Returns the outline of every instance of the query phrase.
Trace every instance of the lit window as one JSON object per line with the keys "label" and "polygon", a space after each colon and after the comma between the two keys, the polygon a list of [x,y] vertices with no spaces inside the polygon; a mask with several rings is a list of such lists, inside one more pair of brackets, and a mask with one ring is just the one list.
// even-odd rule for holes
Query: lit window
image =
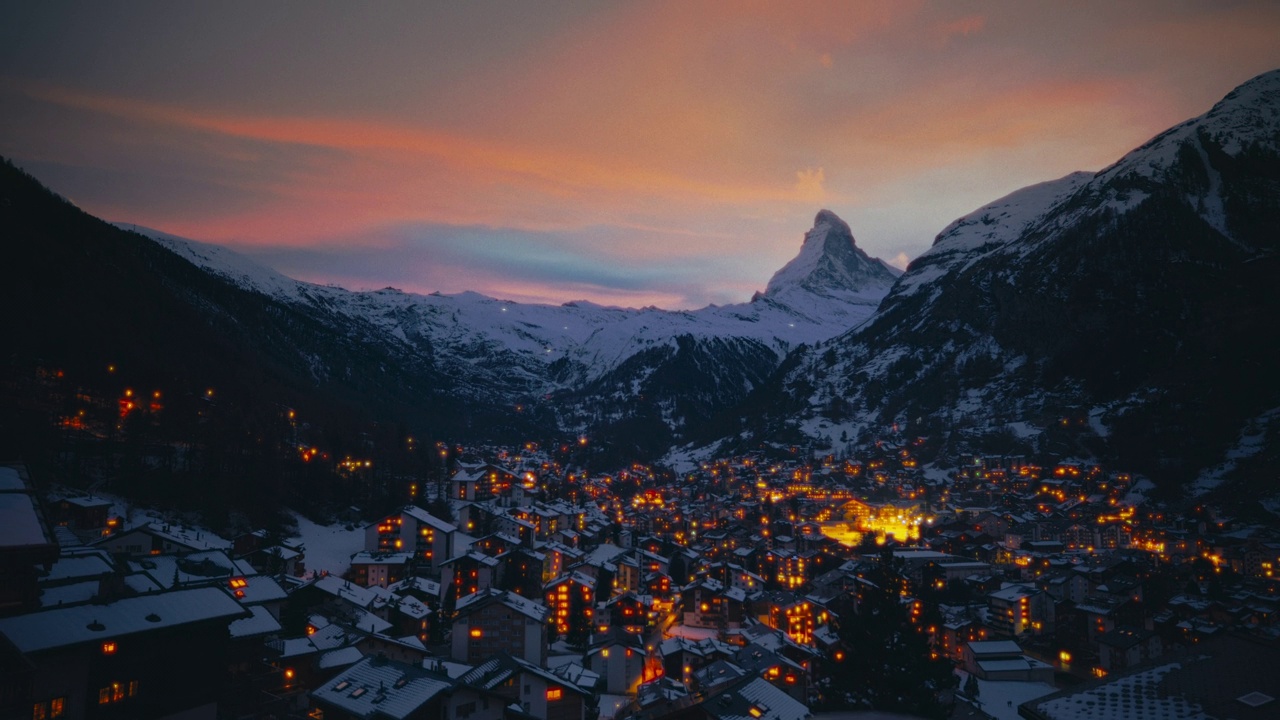
{"label": "lit window", "polygon": [[754,705],[747,710],[751,716],[755,718],[760,718],[763,714],[763,710],[759,707]]}
{"label": "lit window", "polygon": [[98,701],[100,705],[107,704],[111,701],[111,688],[109,687],[100,688]]}
{"label": "lit window", "polygon": [[63,716],[65,708],[65,702],[66,698],[62,697],[55,698],[50,701],[50,707],[49,718],[55,718]]}
{"label": "lit window", "polygon": [[117,649],[117,643],[114,641],[109,641],[102,643],[101,648],[103,655],[112,655],[116,653]]}
{"label": "lit window", "polygon": [[48,716],[48,705],[42,702],[33,704],[32,713],[32,720],[45,720]]}
{"label": "lit window", "polygon": [[557,687],[555,688],[548,688],[546,692],[546,700],[552,701],[561,699],[562,695],[562,689]]}
{"label": "lit window", "polygon": [[477,638],[482,637],[483,633],[481,628],[473,628],[469,630],[470,637]]}
{"label": "lit window", "polygon": [[136,695],[138,691],[138,683],[137,679],[129,682],[128,689],[128,696],[132,697]]}

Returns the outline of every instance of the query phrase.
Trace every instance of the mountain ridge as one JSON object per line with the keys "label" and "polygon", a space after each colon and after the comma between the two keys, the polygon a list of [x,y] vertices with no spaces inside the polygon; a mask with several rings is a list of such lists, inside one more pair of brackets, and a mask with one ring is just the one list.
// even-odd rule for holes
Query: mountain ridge
{"label": "mountain ridge", "polygon": [[1217,462],[1239,432],[1280,404],[1280,383],[1265,369],[1280,352],[1277,291],[1266,275],[1276,271],[1280,237],[1280,70],[1247,81],[1204,114],[1161,133],[1098,173],[1077,173],[1016,191],[947,225],[927,252],[912,262],[866,324],[800,352],[792,370],[763,389],[744,444],[774,437],[832,450],[872,439],[892,423],[949,437],[953,445],[990,438],[1031,451],[1109,458],[1180,485],[1193,484],[1199,472]]}
{"label": "mountain ridge", "polygon": [[377,331],[366,338],[407,356],[428,354],[438,372],[454,381],[454,395],[491,404],[527,405],[552,403],[564,429],[577,432],[624,421],[642,411],[650,420],[648,433],[676,437],[740,400],[773,373],[790,350],[835,336],[868,318],[895,278],[887,266],[856,247],[847,225],[830,211],[819,212],[796,260],[808,260],[814,267],[804,276],[789,279],[781,269],[767,292],[748,302],[682,311],[606,307],[583,301],[552,305],[516,303],[473,292],[421,295],[390,289],[357,292],[293,280],[232,251],[127,224],[160,245],[243,288],[290,304],[336,326],[348,322]]}

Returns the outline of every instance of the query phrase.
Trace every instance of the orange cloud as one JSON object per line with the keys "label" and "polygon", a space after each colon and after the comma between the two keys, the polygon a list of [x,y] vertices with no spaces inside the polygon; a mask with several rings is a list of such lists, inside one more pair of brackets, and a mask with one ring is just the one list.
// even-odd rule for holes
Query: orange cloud
{"label": "orange cloud", "polygon": [[958,35],[963,36],[967,36],[978,33],[984,29],[986,25],[986,20],[984,16],[978,15],[974,15],[961,18],[947,23],[942,26],[941,31],[944,38],[949,38]]}

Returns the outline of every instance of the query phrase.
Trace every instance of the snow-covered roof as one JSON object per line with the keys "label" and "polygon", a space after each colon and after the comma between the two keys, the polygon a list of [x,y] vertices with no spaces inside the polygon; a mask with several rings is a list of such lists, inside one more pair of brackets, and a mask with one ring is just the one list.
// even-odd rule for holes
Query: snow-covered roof
{"label": "snow-covered roof", "polygon": [[247,608],[251,614],[251,617],[231,621],[229,628],[231,637],[238,638],[255,637],[280,632],[283,628],[273,615],[261,605]]}
{"label": "snow-covered roof", "polygon": [[24,615],[0,619],[0,630],[22,653],[28,653],[131,635],[157,629],[219,619],[229,620],[246,615],[246,611],[230,595],[218,588],[203,587],[122,599],[103,605],[87,605],[47,610]]}
{"label": "snow-covered roof", "polygon": [[23,492],[27,490],[26,484],[22,479],[16,468],[8,466],[0,466],[0,492]]}
{"label": "snow-covered roof", "polygon": [[69,605],[86,602],[96,596],[100,588],[100,582],[96,580],[87,581],[52,587],[43,587],[40,592],[40,605],[45,608],[63,605]]}
{"label": "snow-covered roof", "polygon": [[433,515],[424,509],[413,505],[409,505],[404,508],[402,512],[407,515],[437,530],[448,533],[456,532],[458,527],[450,523]]}
{"label": "snow-covered roof", "polygon": [[802,720],[810,715],[809,708],[763,678],[755,678],[711,696],[701,704],[702,709],[717,720]]}
{"label": "snow-covered roof", "polygon": [[539,622],[545,621],[550,612],[549,608],[542,604],[513,593],[495,588],[488,588],[462,598],[457,601],[455,610],[459,614],[465,612],[469,613],[479,609],[490,602],[500,602],[506,606],[517,611],[526,616]]}
{"label": "snow-covered roof", "polygon": [[70,580],[72,579],[100,577],[113,573],[113,568],[109,561],[96,553],[70,557],[64,556],[55,561],[48,574],[40,580],[45,583]]}
{"label": "snow-covered roof", "polygon": [[319,579],[313,584],[316,588],[358,607],[365,608],[373,606],[379,597],[370,590],[333,575],[329,575]]}
{"label": "snow-covered roof", "polygon": [[257,604],[283,600],[288,596],[286,592],[272,577],[258,575],[242,578],[246,583],[238,589],[243,593],[243,597],[238,597],[241,603],[247,605]]}
{"label": "snow-covered roof", "polygon": [[974,655],[1013,654],[1021,654],[1022,651],[1019,645],[1013,641],[975,641],[966,643]]}
{"label": "snow-covered roof", "polygon": [[362,652],[357,648],[353,646],[349,646],[324,652],[319,657],[317,664],[321,669],[329,669],[351,665],[360,661],[364,656]]}
{"label": "snow-covered roof", "polygon": [[412,715],[437,696],[451,691],[457,684],[448,677],[427,671],[420,667],[368,656],[312,692],[311,696],[316,700],[337,708],[356,717],[406,718]]}
{"label": "snow-covered roof", "polygon": [[[51,544],[37,513],[34,497],[22,492],[0,492],[0,547],[14,547],[35,546]],[[13,468],[1,468],[9,471]]]}

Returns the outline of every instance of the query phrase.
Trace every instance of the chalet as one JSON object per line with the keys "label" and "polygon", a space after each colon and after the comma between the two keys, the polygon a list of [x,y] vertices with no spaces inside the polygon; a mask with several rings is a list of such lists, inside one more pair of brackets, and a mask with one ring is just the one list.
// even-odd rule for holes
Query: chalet
{"label": "chalet", "polygon": [[478,552],[472,551],[441,563],[441,584],[453,587],[454,597],[460,597],[471,595],[496,585],[503,563],[500,559]]}
{"label": "chalet", "polygon": [[613,694],[633,694],[640,683],[645,680],[645,673],[648,655],[644,642],[639,635],[631,634],[619,628],[615,628],[593,641],[587,650],[586,659],[589,669],[600,676],[604,681],[604,691]]}
{"label": "chalet", "polygon": [[231,543],[208,532],[189,529],[178,525],[157,521],[153,521],[104,538],[94,545],[111,553],[135,556],[169,554],[186,554],[211,550],[231,551]]}
{"label": "chalet", "polygon": [[67,527],[81,536],[100,536],[108,533],[114,528],[112,521],[119,522],[118,518],[110,518],[111,501],[90,496],[63,496],[52,500],[48,505],[52,523],[59,526]]}
{"label": "chalet", "polygon": [[573,622],[570,617],[584,616],[588,632],[593,621],[596,586],[595,579],[578,572],[573,572],[555,579],[543,586],[546,605],[550,609],[558,632],[563,636],[569,633]]}
{"label": "chalet", "polygon": [[546,606],[512,593],[492,588],[458,600],[451,641],[451,657],[459,662],[474,663],[501,652],[510,654],[539,665],[545,662],[548,642],[547,623],[550,613]]}
{"label": "chalet", "polygon": [[403,579],[407,574],[409,566],[413,559],[413,554],[408,552],[378,552],[362,551],[351,556],[351,571],[353,581],[364,587],[386,587]]}
{"label": "chalet", "polygon": [[603,617],[598,619],[608,622],[605,629],[620,628],[629,633],[638,634],[643,633],[650,625],[650,605],[643,600],[633,592],[628,591],[609,598],[605,603]]}
{"label": "chalet", "polygon": [[[741,626],[745,618],[744,606],[745,594],[739,589],[727,590],[720,581],[710,577],[704,577],[684,588],[681,592],[681,603],[684,609],[683,625],[706,628],[724,628]],[[732,600],[737,601],[732,603],[725,593],[733,593]]]}
{"label": "chalet", "polygon": [[553,542],[543,546],[540,550],[545,557],[542,580],[544,584],[559,576],[568,568],[582,561],[587,556],[584,551]]}
{"label": "chalet", "polygon": [[303,549],[299,546],[292,546],[283,544],[255,549],[244,556],[257,571],[268,574],[282,574],[293,577],[301,577],[305,572],[305,557]]}
{"label": "chalet", "polygon": [[365,527],[365,550],[371,552],[409,552],[428,573],[438,572],[442,563],[452,557],[457,527],[414,505],[408,505],[401,510]]}
{"label": "chalet", "polygon": [[504,653],[500,653],[460,676],[459,682],[503,697],[507,703],[517,703],[526,715],[546,720],[587,720],[588,693],[564,678],[531,663]]}

